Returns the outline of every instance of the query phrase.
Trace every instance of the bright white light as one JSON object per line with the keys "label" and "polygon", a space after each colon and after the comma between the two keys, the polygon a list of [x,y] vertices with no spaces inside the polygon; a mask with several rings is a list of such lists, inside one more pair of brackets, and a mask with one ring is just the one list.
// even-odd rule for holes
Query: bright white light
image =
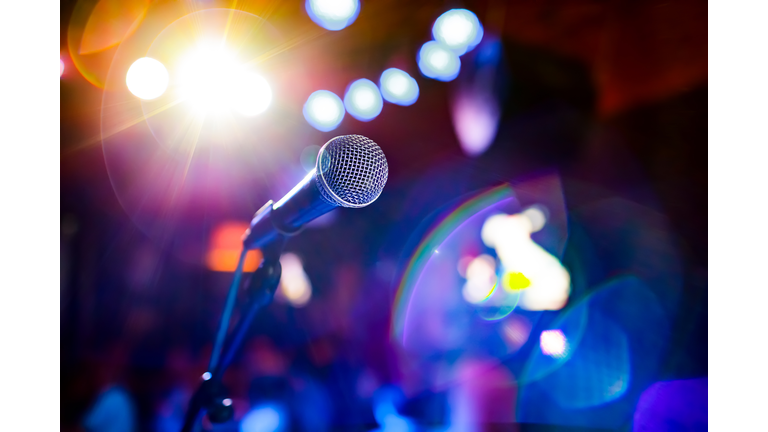
{"label": "bright white light", "polygon": [[296,307],[302,307],[307,304],[311,297],[312,291],[309,279],[303,269],[302,263],[300,259],[297,255],[290,253],[285,253],[280,257],[280,261],[282,269],[281,279],[276,296],[278,300],[284,300]]}
{"label": "bright white light", "polygon": [[540,338],[540,345],[543,354],[556,358],[563,358],[567,353],[567,339],[561,330],[557,329],[555,330],[546,330],[541,333]]}
{"label": "bright white light", "polygon": [[203,113],[220,114],[229,110],[237,104],[237,96],[239,92],[238,80],[241,70],[234,54],[221,44],[211,43],[198,46],[186,54],[179,65],[179,81],[182,97],[187,100],[196,111]]}
{"label": "bright white light", "polygon": [[497,281],[496,274],[496,262],[494,258],[488,255],[483,254],[472,260],[467,267],[466,272],[466,282],[462,291],[463,296],[467,302],[474,304],[479,303],[488,298],[494,289]]}
{"label": "bright white light", "polygon": [[169,75],[167,70],[163,64],[157,60],[147,57],[136,60],[130,67],[126,75],[126,84],[130,92],[141,99],[148,100],[154,99],[162,95],[168,87],[169,79]]}
{"label": "bright white light", "polygon": [[359,0],[307,0],[305,6],[307,13],[313,21],[322,27],[328,30],[337,31],[342,29],[354,22],[359,13],[360,8],[360,4]]}
{"label": "bright white light", "polygon": [[60,59],[60,78],[63,74],[65,66],[63,61],[64,60]]}
{"label": "bright white light", "polygon": [[419,88],[416,80],[407,73],[399,69],[393,68],[389,68],[382,73],[380,80],[380,87],[381,93],[384,99],[391,103],[403,106],[409,106],[417,101],[419,94]]}
{"label": "bright white light", "polygon": [[372,81],[365,79],[359,79],[351,84],[348,88],[344,98],[344,105],[347,111],[355,118],[362,121],[369,121],[379,115],[383,106],[383,101],[378,88]]}
{"label": "bright white light", "polygon": [[470,11],[465,9],[452,9],[441,15],[435,22],[433,26],[433,35],[435,40],[442,43],[458,55],[462,55],[476,46],[481,40],[483,36],[483,29],[476,15]]}
{"label": "bright white light", "polygon": [[311,94],[303,108],[303,113],[306,120],[315,128],[323,132],[328,132],[338,127],[345,115],[344,105],[339,97],[330,91],[324,90],[320,90]]}
{"label": "bright white light", "polygon": [[268,404],[255,407],[244,416],[240,423],[240,432],[276,432],[285,430],[285,426],[282,421],[284,414],[282,409],[277,406]]}
{"label": "bright white light", "polygon": [[528,208],[521,213],[524,216],[530,221],[531,225],[531,232],[536,232],[542,229],[546,222],[546,215],[543,206],[535,205]]}
{"label": "bright white light", "polygon": [[461,63],[459,57],[447,47],[439,42],[431,41],[424,44],[420,50],[417,59],[420,71],[427,77],[442,81],[450,81],[456,78],[459,74]]}
{"label": "bright white light", "polygon": [[534,230],[534,223],[542,223],[535,209],[534,213],[509,215],[501,214],[488,217],[481,230],[481,238],[487,246],[494,248],[505,269],[505,275],[520,274],[515,276],[522,281],[526,279],[531,283],[522,289],[519,304],[523,309],[535,311],[542,310],[558,310],[565,306],[570,292],[570,275],[557,258],[549,253],[531,239],[530,235]]}
{"label": "bright white light", "polygon": [[265,78],[253,72],[243,72],[236,78],[239,85],[239,90],[234,96],[234,106],[237,111],[245,116],[255,116],[265,111],[271,102],[272,98],[272,90]]}

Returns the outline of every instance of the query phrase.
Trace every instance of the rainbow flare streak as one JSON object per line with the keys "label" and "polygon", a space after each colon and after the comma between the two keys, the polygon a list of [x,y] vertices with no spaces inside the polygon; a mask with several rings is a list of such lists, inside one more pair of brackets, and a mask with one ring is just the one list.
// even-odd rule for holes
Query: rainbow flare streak
{"label": "rainbow flare streak", "polygon": [[408,312],[409,305],[416,285],[433,252],[455,231],[473,216],[489,207],[507,199],[516,198],[513,190],[507,183],[481,193],[464,202],[434,223],[432,227],[427,230],[427,234],[416,249],[405,270],[400,280],[395,298],[391,327],[391,337],[396,340],[403,341],[403,332]]}

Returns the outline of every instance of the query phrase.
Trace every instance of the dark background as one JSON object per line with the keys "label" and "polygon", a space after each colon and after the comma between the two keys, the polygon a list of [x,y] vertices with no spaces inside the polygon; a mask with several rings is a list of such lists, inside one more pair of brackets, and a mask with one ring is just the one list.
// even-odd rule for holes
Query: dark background
{"label": "dark background", "polygon": [[[351,76],[374,76],[391,62],[408,64],[421,89],[420,99],[412,108],[386,105],[380,117],[366,124],[347,117],[337,130],[323,134],[308,127],[294,135],[306,139],[274,150],[296,161],[303,145],[320,145],[335,135],[358,133],[371,137],[384,148],[390,167],[389,182],[376,204],[361,210],[339,211],[330,226],[306,232],[289,242],[288,249],[301,255],[314,288],[312,304],[301,311],[275,304],[257,319],[244,357],[261,366],[248,367],[245,359],[236,363],[225,380],[239,398],[252,400],[286,392],[286,381],[273,377],[308,374],[325,383],[336,404],[330,418],[334,429],[355,430],[377,427],[369,403],[354,397],[354,372],[364,365],[377,372],[380,382],[397,382],[398,374],[388,333],[397,279],[426,224],[467,193],[547,172],[558,173],[569,212],[608,198],[619,198],[653,210],[666,219],[680,258],[682,273],[681,297],[673,312],[669,337],[656,375],[657,381],[707,377],[707,2],[688,1],[410,2],[396,0],[364,3],[358,20],[345,31],[324,35],[295,49],[296,54],[317,49],[335,53],[333,65],[318,73],[332,90],[342,91]],[[181,382],[190,387],[204,370],[230,275],[210,271],[184,251],[184,236],[205,238],[217,220],[248,220],[260,203],[288,191],[283,185],[253,183],[232,194],[228,208],[203,210],[203,226],[200,211],[181,212],[179,233],[161,242],[137,227],[114,194],[100,143],[87,143],[99,133],[101,90],[70,69],[61,82],[61,430],[77,430],[85,412],[107,384],[121,382],[136,402],[140,430],[154,430],[154,419],[168,393]],[[503,47],[497,92],[503,103],[499,131],[490,149],[476,159],[465,156],[453,132],[448,105],[451,92],[472,70],[467,66],[455,83],[442,83],[422,77],[415,68],[415,52],[429,37],[432,21],[451,6],[472,9]],[[606,273],[620,273],[632,265],[609,257],[627,247],[599,227],[585,228],[600,251]],[[310,25],[301,1],[281,1],[273,14],[278,30]],[[66,31],[76,1],[61,3],[62,53],[67,52]],[[436,418],[414,397],[404,405],[428,424]],[[308,336],[301,326],[325,321],[328,328]],[[381,262],[394,264],[384,277],[376,277]],[[568,245],[564,259],[579,252],[577,245]],[[522,425],[522,430],[548,430],[545,425]],[[250,200],[237,201],[243,193],[253,194]]]}

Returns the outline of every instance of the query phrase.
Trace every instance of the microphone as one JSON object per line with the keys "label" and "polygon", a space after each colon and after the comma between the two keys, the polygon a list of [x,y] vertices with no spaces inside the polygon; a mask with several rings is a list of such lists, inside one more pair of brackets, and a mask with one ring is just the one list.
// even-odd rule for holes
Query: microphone
{"label": "microphone", "polygon": [[320,149],[314,169],[288,193],[275,204],[271,199],[261,209],[257,211],[243,237],[244,248],[249,250],[267,245],[282,235],[293,235],[300,231],[305,224],[337,207],[360,208],[369,205],[379,197],[386,183],[388,176],[388,165],[382,149],[373,141],[361,135],[346,135],[331,139]]}

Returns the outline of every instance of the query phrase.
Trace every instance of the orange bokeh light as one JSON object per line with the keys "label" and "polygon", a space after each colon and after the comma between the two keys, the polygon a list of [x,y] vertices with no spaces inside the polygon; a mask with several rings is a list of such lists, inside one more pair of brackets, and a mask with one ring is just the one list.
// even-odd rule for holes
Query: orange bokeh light
{"label": "orange bokeh light", "polygon": [[[218,224],[212,231],[206,256],[206,265],[210,270],[222,272],[233,272],[236,268],[242,249],[242,237],[244,233],[249,226],[248,222],[236,221],[229,221]],[[256,270],[261,261],[263,256],[260,250],[256,249],[248,252],[245,259],[244,268],[244,272],[251,272]]]}

